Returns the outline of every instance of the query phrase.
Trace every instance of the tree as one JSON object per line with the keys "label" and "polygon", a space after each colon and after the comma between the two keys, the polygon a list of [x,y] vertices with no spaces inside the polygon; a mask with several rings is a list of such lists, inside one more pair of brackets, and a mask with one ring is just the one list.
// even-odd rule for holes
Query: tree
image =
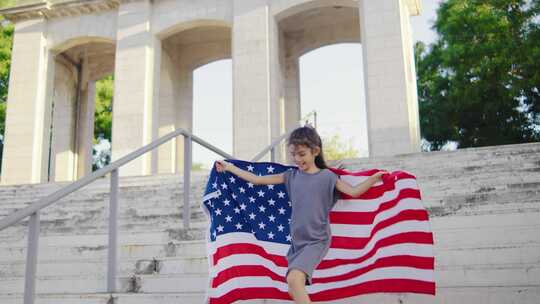
{"label": "tree", "polygon": [[96,82],[96,104],[94,116],[94,128],[93,165],[93,170],[99,169],[109,164],[111,160],[112,124],[112,108],[114,84],[114,80],[113,76],[108,76]]}
{"label": "tree", "polygon": [[351,147],[351,143],[347,146],[343,143],[339,135],[334,135],[330,137],[326,137],[322,139],[323,143],[323,153],[325,160],[339,160],[349,158],[353,158],[358,157],[358,151]]}
{"label": "tree", "polygon": [[96,82],[96,100],[94,131],[94,142],[97,142],[97,139],[101,137],[108,140],[110,143],[112,140],[111,136],[112,132],[112,107],[113,93],[114,81],[113,76],[108,76]]}
{"label": "tree", "polygon": [[439,36],[438,40],[429,47],[420,42],[415,45],[415,56],[418,74],[418,90],[422,136],[431,144],[431,148],[437,150],[450,141],[456,141],[459,147],[468,147],[540,141],[540,28],[539,24],[540,0],[448,0],[439,7],[434,28]]}
{"label": "tree", "polygon": [[14,29],[12,24],[5,22],[1,16],[0,19],[0,169],[3,151],[4,137],[5,127],[6,105],[8,91],[10,66],[13,34]]}

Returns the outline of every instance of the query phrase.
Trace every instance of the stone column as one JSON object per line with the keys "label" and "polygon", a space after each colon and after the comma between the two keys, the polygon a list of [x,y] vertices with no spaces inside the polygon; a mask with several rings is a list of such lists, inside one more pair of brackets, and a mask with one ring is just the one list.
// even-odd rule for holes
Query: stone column
{"label": "stone column", "polygon": [[[300,83],[300,77],[299,62],[298,58],[286,58],[285,85],[285,103],[284,105],[285,127],[287,131],[292,130],[298,127],[301,116],[301,106]],[[286,146],[284,144],[284,161],[288,163],[292,163],[292,159],[291,159]]]}
{"label": "stone column", "polygon": [[38,183],[47,181],[49,158],[52,92],[54,77],[54,59],[51,53],[46,47],[46,19],[34,19],[16,23],[14,33],[10,79],[7,105],[5,139],[2,166],[2,184]]}
{"label": "stone column", "polygon": [[378,1],[360,0],[359,4],[361,37],[361,41],[363,48],[364,70],[367,110],[370,156],[379,156],[418,152],[420,151],[420,137],[418,107],[418,103],[416,95],[416,82],[412,57],[412,45],[409,27],[409,11],[405,0],[384,0]]}
{"label": "stone column", "polygon": [[[180,77],[178,85],[177,83],[179,97],[176,102],[175,106],[176,110],[176,128],[183,128],[191,132],[193,131],[193,71],[189,66],[180,65],[179,74]],[[176,157],[175,164],[177,173],[182,173],[185,165],[184,160],[184,147],[185,137],[178,137],[176,140]],[[195,144],[194,142],[192,145],[192,151]]]}
{"label": "stone column", "polygon": [[76,153],[77,157],[76,168],[76,174],[77,178],[81,178],[88,174],[92,173],[92,160],[94,129],[94,125],[96,86],[96,81],[87,81],[85,87],[80,94],[81,100],[79,108],[78,125]]}
{"label": "stone column", "polygon": [[77,66],[67,60],[62,55],[58,55],[56,61],[55,70],[54,93],[53,116],[53,122],[51,148],[51,162],[50,181],[72,181],[74,178],[76,158],[75,155],[75,129],[76,119],[77,95],[79,71]]}
{"label": "stone column", "polygon": [[[147,0],[132,2],[126,2],[121,4],[118,11],[118,20],[117,45],[115,65],[115,84],[112,139],[112,161],[116,160],[156,139],[158,135],[158,110],[161,45],[161,41],[152,33],[151,19],[152,13],[152,2]],[[146,175],[157,172],[157,149],[134,160],[122,168],[119,173],[123,176]]]}
{"label": "stone column", "polygon": [[[283,132],[280,128],[279,101],[282,96],[279,54],[278,28],[275,20],[269,11],[268,1],[262,0],[234,0],[234,8],[232,45],[233,71],[233,132],[234,136],[233,149],[233,156],[242,159],[249,159],[271,143],[272,139],[279,136]],[[269,155],[264,160],[269,160]]]}
{"label": "stone column", "polygon": [[[159,137],[163,136],[175,130],[176,128],[176,111],[175,104],[179,97],[177,88],[179,81],[178,68],[175,64],[171,55],[173,51],[167,51],[164,44],[162,44],[163,47],[161,59],[161,65],[159,110],[160,114],[159,119],[160,123],[159,130]],[[176,138],[158,147],[158,173],[175,173],[175,163],[176,157],[175,144]]]}

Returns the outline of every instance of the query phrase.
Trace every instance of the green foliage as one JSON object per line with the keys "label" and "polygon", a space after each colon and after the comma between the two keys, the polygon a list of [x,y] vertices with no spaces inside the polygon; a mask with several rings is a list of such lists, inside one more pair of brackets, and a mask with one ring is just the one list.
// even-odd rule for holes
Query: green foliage
{"label": "green foliage", "polygon": [[322,139],[323,143],[323,153],[325,160],[338,160],[358,157],[358,151],[352,148],[350,144],[348,146],[343,143],[339,135],[334,135],[330,137]]}
{"label": "green foliage", "polygon": [[112,105],[114,85],[114,80],[112,76],[108,76],[96,82],[96,101],[94,131],[94,143],[97,143],[97,139],[101,137],[108,140],[110,142],[112,142],[111,136],[112,130]]}
{"label": "green foliage", "polygon": [[540,122],[540,1],[510,0],[448,0],[441,4],[434,27],[439,35],[438,40],[428,48],[421,41],[415,45],[415,57],[417,64],[421,130],[424,138],[431,143],[431,148],[437,150],[449,141],[456,141],[459,147],[469,147],[527,142],[540,140],[539,126]]}
{"label": "green foliage", "polygon": [[5,22],[1,16],[0,18],[0,169],[1,167],[2,154],[3,148],[5,127],[6,105],[8,91],[10,66],[13,34],[14,29],[12,24]]}

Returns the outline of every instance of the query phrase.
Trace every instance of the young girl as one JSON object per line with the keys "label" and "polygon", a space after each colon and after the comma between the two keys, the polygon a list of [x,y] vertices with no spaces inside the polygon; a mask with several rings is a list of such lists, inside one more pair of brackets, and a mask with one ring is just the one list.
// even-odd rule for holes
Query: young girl
{"label": "young girl", "polygon": [[354,187],[346,182],[339,179],[337,175],[328,169],[323,156],[322,143],[320,137],[312,127],[306,126],[295,129],[287,140],[287,147],[298,168],[274,175],[259,176],[239,168],[233,164],[222,160],[216,161],[216,168],[218,172],[228,171],[254,184],[274,184],[285,183],[288,194],[292,204],[292,212],[290,226],[292,241],[287,255],[288,267],[286,275],[288,286],[288,292],[295,302],[303,304],[311,303],[305,287],[312,284],[312,274],[314,270],[329,250],[331,237],[329,218],[329,212],[339,198],[338,191],[355,197],[365,192],[375,183],[381,179],[382,175],[389,173],[381,170],[362,183]]}

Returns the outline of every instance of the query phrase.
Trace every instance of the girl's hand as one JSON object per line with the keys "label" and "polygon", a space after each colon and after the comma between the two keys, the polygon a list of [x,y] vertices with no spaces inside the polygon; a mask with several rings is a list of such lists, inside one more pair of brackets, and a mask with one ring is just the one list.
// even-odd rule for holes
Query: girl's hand
{"label": "girl's hand", "polygon": [[389,174],[389,172],[382,170],[376,173],[371,176],[375,181],[379,181],[382,180],[382,176],[386,174]]}
{"label": "girl's hand", "polygon": [[215,166],[216,164],[216,170],[221,173],[222,172],[230,171],[230,169],[235,165],[224,160],[217,160]]}

